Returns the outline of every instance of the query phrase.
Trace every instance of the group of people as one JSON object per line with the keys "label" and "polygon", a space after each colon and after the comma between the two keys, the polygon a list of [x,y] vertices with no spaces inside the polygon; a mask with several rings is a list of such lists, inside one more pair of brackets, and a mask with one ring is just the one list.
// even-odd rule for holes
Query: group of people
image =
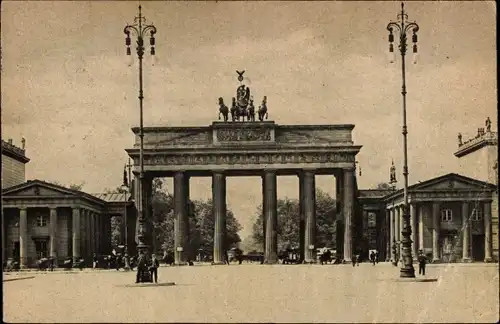
{"label": "group of people", "polygon": [[[156,284],[158,281],[158,269],[160,265],[158,260],[155,254],[152,254],[150,260],[147,256],[147,251],[146,253],[140,254],[138,258],[137,267],[136,283],[145,282],[149,282],[154,281]],[[147,276],[152,280],[146,280]]]}

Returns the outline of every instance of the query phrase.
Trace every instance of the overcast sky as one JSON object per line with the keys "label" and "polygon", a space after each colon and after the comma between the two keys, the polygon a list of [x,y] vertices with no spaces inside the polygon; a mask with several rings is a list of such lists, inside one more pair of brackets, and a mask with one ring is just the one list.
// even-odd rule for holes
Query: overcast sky
{"label": "overcast sky", "polygon": [[[399,180],[402,180],[402,113],[400,56],[393,65],[388,60],[387,23],[397,18],[400,2],[142,2],[143,15],[158,28],[156,49],[158,61],[154,66],[146,64],[144,70],[145,85],[144,116],[146,126],[190,126],[209,125],[217,116],[217,97],[222,96],[228,101],[234,95],[237,85],[235,70],[246,69],[254,98],[268,97],[269,118],[280,124],[322,124],[355,123],[354,143],[363,146],[357,158],[363,171],[357,182],[360,188],[369,188],[388,180],[391,158],[395,160]],[[138,2],[59,1],[55,2],[2,1],[2,138],[12,138],[18,146],[23,135],[26,139],[27,156],[32,159],[27,166],[27,178],[71,184],[85,182],[84,191],[98,192],[121,185],[123,166],[127,158],[124,149],[132,147],[134,139],[130,128],[139,124],[137,66],[127,67],[123,29],[137,14]],[[457,133],[461,131],[465,139],[473,137],[489,115],[496,130],[496,93],[495,2],[409,2],[405,5],[410,19],[419,23],[419,62],[415,66],[408,61],[407,70],[410,184],[451,172],[459,172],[457,159],[453,154],[457,147]],[[260,178],[229,178],[227,203],[245,227],[244,236],[250,233],[254,207],[261,202]],[[298,196],[298,181],[293,177],[283,177],[278,180],[278,196]],[[192,179],[191,198],[211,197],[209,178]],[[335,185],[332,177],[318,177],[317,185],[333,194]]]}

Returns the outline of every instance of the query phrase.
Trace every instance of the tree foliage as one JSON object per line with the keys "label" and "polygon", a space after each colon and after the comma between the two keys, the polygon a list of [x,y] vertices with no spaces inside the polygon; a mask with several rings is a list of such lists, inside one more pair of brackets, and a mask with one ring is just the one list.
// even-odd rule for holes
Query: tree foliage
{"label": "tree foliage", "polygon": [[388,183],[379,183],[378,185],[377,183],[376,189],[383,190],[387,190],[391,189],[391,185]]}
{"label": "tree foliage", "polygon": [[[292,247],[299,247],[300,218],[299,211],[299,203],[298,199],[293,199],[286,198],[277,200],[278,236],[278,249],[279,251]],[[336,242],[336,219],[335,200],[326,193],[317,188],[316,193],[316,247],[334,247]],[[252,228],[252,236],[254,245],[262,250],[264,242],[262,205],[259,205],[256,212],[257,216]]]}

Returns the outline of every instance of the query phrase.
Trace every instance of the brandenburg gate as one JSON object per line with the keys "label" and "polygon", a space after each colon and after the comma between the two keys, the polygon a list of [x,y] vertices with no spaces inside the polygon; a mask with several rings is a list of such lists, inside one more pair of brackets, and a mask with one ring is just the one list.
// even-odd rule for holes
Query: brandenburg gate
{"label": "brandenburg gate", "polygon": [[[250,122],[227,121],[227,112],[220,108],[226,120],[203,127],[144,127],[144,189],[147,217],[151,217],[151,190],[153,177],[174,177],[174,210],[175,264],[186,264],[189,239],[188,219],[189,179],[193,177],[212,177],[213,212],[215,221],[213,263],[223,263],[225,255],[226,178],[233,176],[260,176],[262,180],[265,246],[264,262],[268,264],[277,263],[277,175],[294,175],[299,177],[300,215],[300,249],[302,259],[306,262],[314,262],[316,225],[315,208],[315,175],[332,175],[336,178],[337,222],[343,229],[337,238],[337,252],[346,261],[350,261],[352,254],[352,222],[354,214],[355,184],[355,156],[362,147],[354,145],[352,138],[353,125],[279,125],[272,121],[264,121],[259,110],[259,121],[249,118]],[[135,183],[139,183],[139,149],[140,145],[139,128],[133,128],[136,138],[134,147],[126,150],[134,162]]]}

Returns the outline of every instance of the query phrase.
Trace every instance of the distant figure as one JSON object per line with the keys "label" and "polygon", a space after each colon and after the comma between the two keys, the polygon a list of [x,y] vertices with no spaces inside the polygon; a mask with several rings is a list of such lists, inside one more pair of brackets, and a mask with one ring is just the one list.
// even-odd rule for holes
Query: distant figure
{"label": "distant figure", "polygon": [[489,132],[491,131],[491,121],[489,117],[488,116],[485,123],[486,129],[486,131]]}
{"label": "distant figure", "polygon": [[151,261],[152,263],[150,267],[151,276],[154,280],[155,283],[157,283],[158,278],[158,274],[159,262],[155,254],[152,254],[152,259]]}
{"label": "distant figure", "polygon": [[378,265],[379,259],[379,253],[377,250],[375,253],[375,260]]}
{"label": "distant figure", "polygon": [[356,262],[357,260],[356,255],[353,255],[352,258],[352,266],[355,267],[356,266]]}
{"label": "distant figure", "polygon": [[93,256],[93,269],[96,269],[98,265],[98,259],[96,253],[94,253]]}
{"label": "distant figure", "polygon": [[371,261],[373,266],[375,266],[376,258],[375,252],[373,251],[372,251],[369,256],[370,260]]}
{"label": "distant figure", "polygon": [[425,270],[427,258],[425,256],[422,250],[421,251],[420,249],[418,258],[419,266],[419,275],[421,275],[425,276]]}
{"label": "distant figure", "polygon": [[228,266],[230,264],[228,252],[229,251],[225,250],[225,261],[227,264]]}
{"label": "distant figure", "polygon": [[462,138],[462,134],[460,133],[458,133],[458,142],[459,146],[463,144]]}

